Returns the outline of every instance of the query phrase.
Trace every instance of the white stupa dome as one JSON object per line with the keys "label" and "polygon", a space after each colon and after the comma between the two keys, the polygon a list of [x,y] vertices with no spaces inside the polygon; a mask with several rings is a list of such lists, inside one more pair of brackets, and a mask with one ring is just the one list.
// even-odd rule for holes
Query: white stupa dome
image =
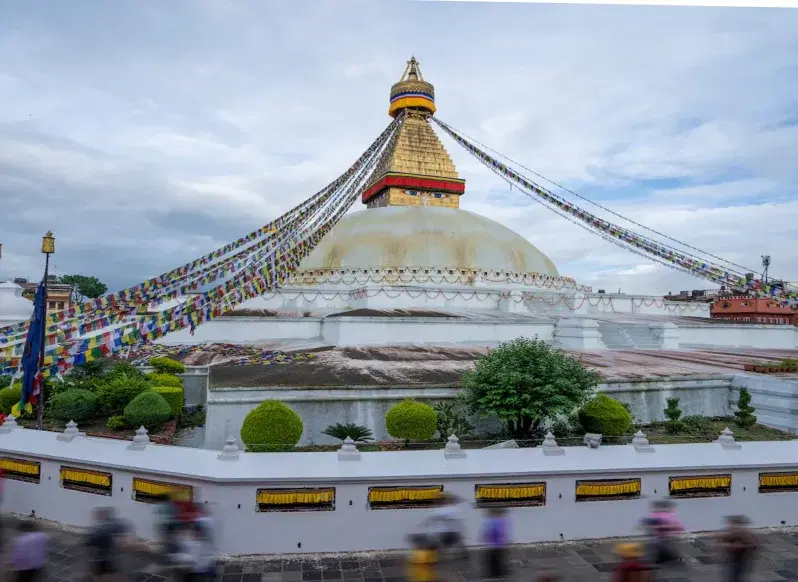
{"label": "white stupa dome", "polygon": [[22,296],[23,291],[22,287],[12,282],[0,282],[0,325],[6,325],[26,321],[31,318],[33,307],[33,303]]}
{"label": "white stupa dome", "polygon": [[376,270],[395,269],[466,270],[529,274],[558,277],[558,271],[550,259],[527,240],[507,227],[477,214],[459,209],[436,206],[388,206],[380,208],[372,208],[345,216],[300,265],[300,273],[315,270]]}

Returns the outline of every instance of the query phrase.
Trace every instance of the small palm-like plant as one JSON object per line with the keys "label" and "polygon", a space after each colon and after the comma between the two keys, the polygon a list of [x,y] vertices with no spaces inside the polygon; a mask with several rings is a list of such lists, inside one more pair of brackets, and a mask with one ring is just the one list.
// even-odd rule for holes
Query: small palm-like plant
{"label": "small palm-like plant", "polygon": [[367,427],[351,423],[336,423],[327,427],[322,433],[342,441],[349,437],[355,442],[366,442],[373,439],[372,431]]}

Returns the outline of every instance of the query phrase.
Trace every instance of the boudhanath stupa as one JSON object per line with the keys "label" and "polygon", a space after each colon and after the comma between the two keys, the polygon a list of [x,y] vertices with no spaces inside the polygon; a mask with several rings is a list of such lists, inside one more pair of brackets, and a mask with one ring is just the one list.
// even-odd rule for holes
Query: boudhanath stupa
{"label": "boudhanath stupa", "polygon": [[498,222],[460,208],[460,196],[467,195],[466,184],[430,123],[436,111],[434,86],[423,78],[418,62],[411,58],[400,81],[391,87],[389,114],[406,116],[361,200],[366,209],[345,215],[277,289],[242,303],[237,308],[191,332],[187,329],[167,335],[163,343],[190,344],[209,342],[290,344],[299,341],[333,346],[455,344],[491,345],[520,336],[537,337],[573,349],[678,349],[683,345],[749,346],[767,348],[794,348],[792,330],[780,329],[768,336],[730,334],[722,322],[710,320],[710,303],[669,301],[666,297],[600,293],[560,273],[550,258],[526,239]]}
{"label": "boudhanath stupa", "polygon": [[[602,220],[570,204],[483,151],[436,117],[435,91],[413,57],[390,92],[389,114],[394,120],[367,182],[355,191],[365,209],[337,217],[292,269],[266,264],[266,275],[199,325],[188,307],[207,301],[207,293],[172,295],[149,303],[148,313],[171,314],[154,320],[166,330],[150,343],[182,354],[187,364],[211,365],[207,387],[208,419],[205,446],[221,448],[229,430],[236,430],[248,410],[267,397],[284,400],[301,411],[306,429],[303,442],[318,442],[323,428],[331,422],[353,421],[372,427],[378,439],[385,434],[381,413],[392,402],[405,397],[445,399],[455,395],[460,377],[486,349],[521,336],[549,341],[603,372],[606,389],[630,403],[641,420],[659,417],[667,395],[682,396],[685,414],[728,414],[735,380],[750,362],[798,357],[798,326],[761,325],[711,319],[709,302],[672,301],[665,297],[606,293],[594,290],[563,274],[541,249],[502,224],[460,208],[460,197],[469,195],[465,182],[435,131],[436,127],[501,177],[540,198],[555,212],[585,224],[605,239],[726,288],[737,288],[740,274]],[[277,365],[244,363],[224,356],[224,345],[253,346],[288,354],[313,353],[316,357]],[[773,401],[769,412],[758,411],[762,421],[784,428],[798,423],[778,410],[783,403]],[[164,324],[177,311],[181,321]],[[219,295],[239,293],[228,288]]]}

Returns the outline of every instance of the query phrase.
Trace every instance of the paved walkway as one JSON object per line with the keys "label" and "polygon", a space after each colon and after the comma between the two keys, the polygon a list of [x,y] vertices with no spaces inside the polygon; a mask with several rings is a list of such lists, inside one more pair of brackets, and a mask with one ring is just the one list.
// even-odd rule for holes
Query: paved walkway
{"label": "paved walkway", "polygon": [[[404,559],[400,553],[382,555],[369,553],[343,556],[270,557],[230,560],[223,564],[221,582],[404,582]],[[609,580],[615,560],[612,551],[613,541],[540,544],[512,548],[512,581],[533,582],[543,570],[553,570],[561,575],[563,582],[593,582]],[[798,534],[793,530],[758,532],[762,547],[750,582],[798,581]],[[709,581],[722,582],[723,573],[718,562],[716,545],[711,537],[698,536],[679,543],[685,562],[683,566],[659,573],[657,580],[666,582]],[[73,531],[65,531],[49,526],[44,527],[52,535],[47,570],[48,580],[59,582],[87,580],[85,555],[81,536]],[[132,582],[166,582],[174,577],[159,565],[160,558],[147,550],[143,549],[124,556],[124,568]],[[479,552],[473,552],[469,561],[453,561],[444,567],[444,582],[462,582],[482,579]],[[15,520],[6,517],[2,540],[8,540]]]}

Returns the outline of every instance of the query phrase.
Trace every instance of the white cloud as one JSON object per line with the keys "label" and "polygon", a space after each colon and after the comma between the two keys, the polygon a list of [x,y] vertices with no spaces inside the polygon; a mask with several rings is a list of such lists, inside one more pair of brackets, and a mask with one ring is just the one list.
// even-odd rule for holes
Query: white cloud
{"label": "white cloud", "polygon": [[[38,232],[53,229],[59,237],[58,269],[97,274],[115,286],[125,285],[180,264],[253,229],[310,196],[343,172],[386,126],[388,93],[412,53],[420,59],[425,77],[435,84],[440,118],[533,169],[641,223],[740,264],[758,267],[760,254],[771,253],[774,273],[798,280],[798,203],[796,194],[798,129],[798,15],[792,11],[413,3],[397,8],[390,3],[319,1],[312,6],[212,0],[178,2],[153,10],[117,4],[98,15],[96,4],[75,0],[64,13],[36,1],[13,6],[4,18],[13,32],[0,40],[0,189],[8,211],[0,216],[0,239],[4,244],[3,272],[33,276],[39,267]],[[513,227],[554,259],[561,271],[597,288],[653,293],[707,286],[703,282],[651,263],[598,238],[532,202],[500,180],[448,139],[443,140],[468,187],[462,206]],[[589,206],[585,208],[613,221],[621,220]],[[91,12],[106,24],[100,29],[92,25]]]}

